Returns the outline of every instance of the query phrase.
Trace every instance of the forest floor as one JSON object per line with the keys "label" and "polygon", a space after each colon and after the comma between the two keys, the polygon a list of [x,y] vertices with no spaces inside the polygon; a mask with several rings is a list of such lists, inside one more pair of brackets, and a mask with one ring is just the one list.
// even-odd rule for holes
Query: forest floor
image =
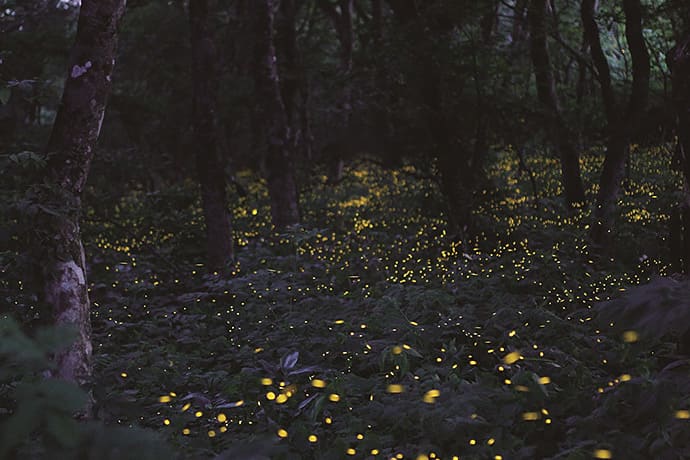
{"label": "forest floor", "polygon": [[[670,153],[659,149],[634,152],[616,233],[617,253],[602,258],[587,247],[588,209],[568,213],[560,202],[557,160],[537,156],[528,159],[537,185],[537,201],[527,173],[520,175],[515,154],[502,153],[489,171],[490,183],[475,214],[483,234],[472,241],[454,242],[447,237],[436,186],[410,167],[390,171],[364,163],[351,164],[343,182],[333,187],[318,179],[302,192],[303,228],[271,236],[266,186],[247,173],[237,176],[249,189],[246,197],[234,196],[233,220],[238,260],[232,276],[209,275],[203,266],[202,219],[194,183],[154,193],[133,190],[110,201],[92,192],[84,229],[92,286],[96,387],[99,415],[109,422],[153,427],[191,458],[207,458],[224,451],[227,458],[460,458],[464,459],[605,458],[681,458],[688,453],[686,411],[689,401],[661,371],[668,340],[638,340],[635,334],[620,335],[591,319],[599,303],[659,274],[668,275],[667,220],[679,179],[670,174]],[[582,159],[587,183],[595,185],[602,155],[594,150]]]}

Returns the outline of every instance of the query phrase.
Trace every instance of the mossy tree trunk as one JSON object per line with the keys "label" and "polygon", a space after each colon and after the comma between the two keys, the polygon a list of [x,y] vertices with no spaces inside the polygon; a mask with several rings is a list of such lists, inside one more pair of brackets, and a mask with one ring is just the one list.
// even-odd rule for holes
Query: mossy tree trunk
{"label": "mossy tree trunk", "polygon": [[104,115],[116,58],[118,26],[125,10],[125,0],[82,0],[75,43],[70,56],[68,72],[62,99],[47,148],[49,155],[47,176],[50,192],[44,199],[49,208],[59,202],[59,211],[50,214],[52,236],[45,240],[45,274],[44,291],[46,300],[52,309],[54,321],[58,326],[67,326],[76,330],[77,338],[70,347],[55,355],[56,366],[52,376],[85,386],[89,385],[92,373],[91,357],[92,353],[90,311],[84,251],[80,233],[80,215],[81,199]]}
{"label": "mossy tree trunk", "polygon": [[189,11],[192,59],[193,103],[193,113],[197,171],[201,189],[202,203],[206,227],[207,262],[209,271],[219,271],[231,264],[233,257],[233,241],[226,189],[225,162],[221,155],[218,139],[217,98],[219,84],[218,65],[218,57],[209,19],[208,0],[190,0]]}

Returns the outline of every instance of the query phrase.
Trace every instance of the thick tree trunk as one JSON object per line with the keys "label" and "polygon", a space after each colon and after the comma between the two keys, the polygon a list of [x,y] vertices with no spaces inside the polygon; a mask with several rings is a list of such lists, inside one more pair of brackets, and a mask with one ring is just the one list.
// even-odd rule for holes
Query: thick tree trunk
{"label": "thick tree trunk", "polygon": [[217,124],[218,58],[209,21],[208,0],[190,0],[189,11],[192,58],[193,112],[196,162],[202,197],[202,203],[206,227],[207,259],[207,268],[211,271],[218,271],[229,265],[233,258],[233,240],[227,198],[224,162],[220,154]]}
{"label": "thick tree trunk", "polygon": [[608,124],[608,133],[607,150],[600,181],[599,190],[593,214],[593,221],[591,233],[592,241],[601,246],[609,246],[617,207],[617,201],[622,180],[625,173],[625,167],[631,135],[639,124],[640,118],[647,102],[649,89],[650,69],[649,57],[642,30],[642,8],[640,0],[624,0],[623,5],[626,21],[626,37],[632,58],[633,76],[632,89],[627,107],[623,114],[617,107],[611,81],[609,64],[603,52],[595,17],[596,2],[592,0],[583,0],[581,10],[584,30],[602,90],[602,98]]}
{"label": "thick tree trunk", "polygon": [[671,71],[672,87],[672,97],[677,117],[678,153],[684,178],[684,198],[677,213],[680,217],[679,228],[680,252],[679,257],[682,261],[682,265],[685,273],[690,273],[690,36],[688,36],[667,53],[667,64]]}
{"label": "thick tree trunk", "polygon": [[67,326],[76,329],[77,338],[70,347],[56,354],[54,377],[71,381],[83,386],[89,386],[92,372],[91,361],[92,354],[90,312],[84,253],[79,228],[81,198],[103,119],[116,57],[118,27],[125,10],[125,0],[82,0],[76,37],[69,62],[69,68],[62,99],[47,148],[50,155],[47,178],[51,186],[51,196],[47,197],[48,205],[58,203],[61,211],[51,216],[54,237],[46,243],[46,251],[50,261],[46,261],[45,297],[52,309],[55,323],[60,326]]}
{"label": "thick tree trunk", "polygon": [[266,165],[268,172],[268,186],[271,204],[272,222],[278,230],[300,222],[297,191],[294,179],[291,150],[290,131],[282,97],[276,59],[273,28],[274,20],[275,0],[252,0],[253,20],[255,35],[255,59],[254,63],[255,81],[255,92],[257,100],[257,107],[260,113],[259,118],[264,124],[264,137],[267,143]]}
{"label": "thick tree trunk", "polygon": [[530,37],[530,46],[539,100],[544,109],[548,132],[553,142],[559,150],[561,166],[562,180],[567,203],[571,206],[585,202],[585,194],[580,172],[579,155],[572,141],[572,135],[563,119],[552,72],[548,50],[545,19],[548,0],[531,0],[529,9]]}

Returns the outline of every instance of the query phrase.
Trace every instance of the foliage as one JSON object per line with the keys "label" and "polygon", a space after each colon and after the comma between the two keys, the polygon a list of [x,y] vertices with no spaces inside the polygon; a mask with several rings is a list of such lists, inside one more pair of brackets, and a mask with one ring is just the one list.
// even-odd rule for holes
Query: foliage
{"label": "foliage", "polygon": [[[265,185],[247,173],[237,177],[249,187],[247,197],[232,197],[238,262],[231,277],[205,273],[202,263],[200,209],[192,183],[152,194],[134,190],[121,197],[88,193],[85,234],[91,269],[96,375],[94,391],[99,417],[107,424],[139,424],[160,431],[172,445],[190,457],[243,456],[252,451],[256,458],[329,458],[397,455],[478,458],[591,458],[595,452],[611,451],[616,458],[685,458],[682,436],[687,427],[687,362],[674,355],[676,335],[663,335],[664,324],[636,313],[625,328],[639,328],[634,342],[620,330],[597,326],[594,305],[665,270],[667,250],[659,241],[671,195],[678,178],[668,174],[669,151],[636,150],[621,216],[621,239],[636,242],[622,247],[612,263],[587,253],[584,225],[589,213],[585,208],[569,215],[556,197],[559,181],[551,157],[531,156],[526,159],[535,173],[539,199],[535,202],[528,176],[517,174],[519,163],[511,151],[502,152],[489,172],[499,191],[490,192],[477,214],[485,233],[474,241],[454,242],[446,238],[435,184],[415,176],[413,167],[388,172],[365,164],[354,166],[338,187],[318,183],[303,195],[305,226],[280,235],[268,232],[269,206]],[[605,326],[611,316],[620,321],[645,298],[633,289],[628,300],[623,296],[597,320]],[[663,280],[643,289],[679,289],[667,303],[681,309],[681,284]],[[601,155],[593,150],[582,161],[589,183],[600,165]],[[658,312],[652,293],[647,311]],[[639,321],[654,325],[648,335]]]}
{"label": "foliage", "polygon": [[57,459],[100,458],[112,459],[121,458],[127,452],[137,451],[137,458],[152,459],[173,455],[154,433],[130,427],[108,427],[98,422],[80,423],[74,419],[74,414],[80,411],[89,395],[74,384],[45,378],[44,373],[51,368],[50,353],[70,343],[72,335],[69,331],[54,329],[40,329],[32,339],[23,333],[18,323],[8,317],[1,317],[0,322],[0,422],[0,458],[53,458]]}

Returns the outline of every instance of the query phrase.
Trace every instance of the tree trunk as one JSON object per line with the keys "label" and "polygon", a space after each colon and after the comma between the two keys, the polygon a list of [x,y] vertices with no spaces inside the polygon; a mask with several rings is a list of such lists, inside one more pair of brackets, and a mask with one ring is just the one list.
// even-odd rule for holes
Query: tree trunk
{"label": "tree trunk", "polygon": [[627,107],[622,114],[617,107],[611,81],[609,64],[603,52],[595,17],[596,2],[592,0],[583,0],[581,10],[584,29],[594,64],[597,71],[602,93],[603,102],[608,124],[608,134],[607,149],[595,207],[593,213],[594,220],[592,225],[591,236],[594,243],[605,247],[610,245],[613,226],[621,183],[625,173],[625,167],[631,135],[639,124],[640,118],[647,102],[649,89],[650,69],[649,57],[642,30],[642,7],[639,0],[623,0],[626,25],[626,37],[632,58],[633,76],[632,89]]}
{"label": "tree trunk", "polygon": [[118,27],[125,10],[125,0],[82,0],[76,37],[69,61],[69,69],[61,102],[47,148],[50,155],[47,179],[51,186],[50,196],[46,197],[47,205],[58,203],[60,212],[51,215],[51,229],[54,233],[53,238],[46,242],[47,255],[44,291],[46,299],[52,310],[55,323],[60,326],[67,326],[76,329],[77,338],[70,347],[55,354],[56,368],[52,373],[54,377],[74,382],[82,386],[89,386],[92,373],[91,357],[92,353],[90,313],[85,260],[79,226],[81,199],[104,115],[116,56]]}
{"label": "tree trunk", "polygon": [[442,82],[441,71],[430,55],[422,62],[426,61],[424,67],[427,71],[423,89],[424,97],[428,112],[428,126],[433,139],[433,155],[438,161],[441,191],[446,201],[449,233],[453,238],[460,239],[472,233],[472,225],[471,212],[473,205],[473,191],[474,169],[468,160],[469,153],[455,142],[443,105]]}
{"label": "tree trunk", "polygon": [[190,0],[189,9],[192,61],[193,109],[196,166],[200,184],[204,216],[206,225],[207,267],[209,271],[219,271],[231,264],[233,257],[233,240],[227,198],[224,162],[221,158],[218,142],[217,115],[218,72],[218,58],[212,32],[210,28],[207,0]]}
{"label": "tree trunk", "polygon": [[258,119],[263,121],[264,129],[263,136],[267,141],[266,165],[268,173],[268,186],[271,204],[272,221],[277,230],[300,222],[297,191],[294,179],[291,152],[290,131],[282,97],[276,59],[273,28],[274,20],[275,0],[252,0],[251,5],[253,12],[255,39],[254,71],[255,75],[255,91],[259,115]]}
{"label": "tree trunk", "polygon": [[300,134],[301,124],[299,120],[300,113],[298,103],[298,98],[300,87],[300,77],[303,73],[300,68],[298,55],[296,21],[297,8],[295,0],[280,0],[280,7],[278,45],[278,58],[282,68],[281,93],[288,121],[292,134],[293,148],[299,152]]}
{"label": "tree trunk", "polygon": [[511,44],[516,44],[522,42],[525,36],[525,31],[526,27],[525,20],[525,11],[527,7],[527,0],[516,0],[513,12],[513,19],[511,35]]}
{"label": "tree trunk", "polygon": [[679,227],[680,238],[681,243],[679,246],[683,269],[686,274],[690,273],[690,35],[669,51],[667,55],[667,64],[671,71],[672,87],[672,98],[677,117],[678,153],[684,178],[684,190],[683,201],[678,212],[681,221]]}
{"label": "tree trunk", "polygon": [[552,72],[548,50],[545,21],[548,0],[531,0],[529,9],[530,37],[530,47],[539,101],[543,107],[550,137],[559,150],[561,166],[562,180],[568,205],[572,206],[585,201],[585,194],[580,172],[579,155],[572,141],[572,135],[563,119]]}
{"label": "tree trunk", "polygon": [[[339,11],[329,2],[325,0],[320,0],[318,4],[331,19],[340,45],[340,77],[342,84],[337,108],[338,112],[339,128],[346,132],[350,124],[352,108],[352,95],[351,80],[353,65],[354,34],[353,21],[354,0],[338,0]],[[329,181],[336,183],[341,181],[344,168],[344,158],[338,156],[329,160],[333,162],[332,173]]]}

